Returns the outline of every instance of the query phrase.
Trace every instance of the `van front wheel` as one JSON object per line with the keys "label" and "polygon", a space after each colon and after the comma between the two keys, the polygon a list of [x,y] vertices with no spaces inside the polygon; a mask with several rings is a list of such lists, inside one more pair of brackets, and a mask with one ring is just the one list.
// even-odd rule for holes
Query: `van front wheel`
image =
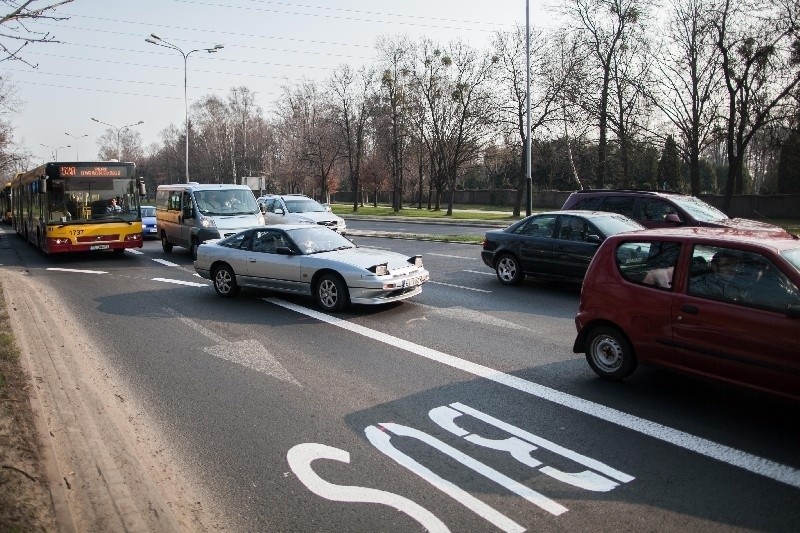
{"label": "van front wheel", "polygon": [[191,250],[191,256],[193,261],[197,261],[197,254],[200,242],[196,238],[192,238],[190,250]]}
{"label": "van front wheel", "polygon": [[169,242],[165,232],[164,234],[163,231],[161,235],[161,240],[162,248],[164,252],[169,253],[173,250],[173,245]]}

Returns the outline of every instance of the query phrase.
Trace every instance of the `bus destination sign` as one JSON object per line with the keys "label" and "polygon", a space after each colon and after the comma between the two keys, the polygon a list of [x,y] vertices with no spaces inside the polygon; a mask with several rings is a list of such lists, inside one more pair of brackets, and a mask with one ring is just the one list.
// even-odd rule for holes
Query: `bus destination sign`
{"label": "bus destination sign", "polygon": [[59,174],[61,178],[84,177],[90,178],[93,177],[99,177],[120,178],[127,177],[127,167],[113,167],[100,165],[94,166],[61,165],[59,168]]}

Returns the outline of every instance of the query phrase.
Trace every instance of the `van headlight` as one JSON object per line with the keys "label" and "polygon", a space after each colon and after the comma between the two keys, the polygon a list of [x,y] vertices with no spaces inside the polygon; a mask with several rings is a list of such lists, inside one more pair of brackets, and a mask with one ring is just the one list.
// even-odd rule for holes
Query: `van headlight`
{"label": "van headlight", "polygon": [[216,225],[213,219],[209,217],[202,217],[201,215],[200,222],[201,226],[205,228],[214,228],[217,226]]}

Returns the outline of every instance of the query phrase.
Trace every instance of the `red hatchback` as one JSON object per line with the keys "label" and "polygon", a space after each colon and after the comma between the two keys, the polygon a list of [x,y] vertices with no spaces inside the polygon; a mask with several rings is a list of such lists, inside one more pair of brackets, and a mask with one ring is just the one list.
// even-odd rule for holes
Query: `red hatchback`
{"label": "red hatchback", "polygon": [[582,288],[579,310],[575,319],[578,332],[573,351],[584,353],[591,368],[601,377],[620,380],[631,374],[639,363],[655,365],[800,400],[800,239],[796,236],[781,237],[724,228],[678,228],[648,230],[609,237],[598,250],[589,267]]}

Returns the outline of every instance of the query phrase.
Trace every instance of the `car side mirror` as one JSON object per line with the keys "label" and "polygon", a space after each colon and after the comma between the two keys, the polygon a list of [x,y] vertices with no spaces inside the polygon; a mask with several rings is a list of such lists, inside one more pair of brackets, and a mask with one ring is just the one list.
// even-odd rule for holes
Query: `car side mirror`
{"label": "car side mirror", "polygon": [[294,254],[290,247],[283,246],[277,246],[275,250],[278,255],[292,255]]}
{"label": "car side mirror", "polygon": [[600,236],[593,234],[591,234],[586,237],[586,242],[595,244],[599,244],[603,241],[602,240]]}
{"label": "car side mirror", "polygon": [[274,211],[275,214],[278,215],[284,215],[284,210],[281,208],[276,208]]}
{"label": "car side mirror", "polygon": [[674,213],[670,213],[666,215],[665,220],[667,222],[676,224],[680,224],[683,222],[682,221],[678,214]]}

